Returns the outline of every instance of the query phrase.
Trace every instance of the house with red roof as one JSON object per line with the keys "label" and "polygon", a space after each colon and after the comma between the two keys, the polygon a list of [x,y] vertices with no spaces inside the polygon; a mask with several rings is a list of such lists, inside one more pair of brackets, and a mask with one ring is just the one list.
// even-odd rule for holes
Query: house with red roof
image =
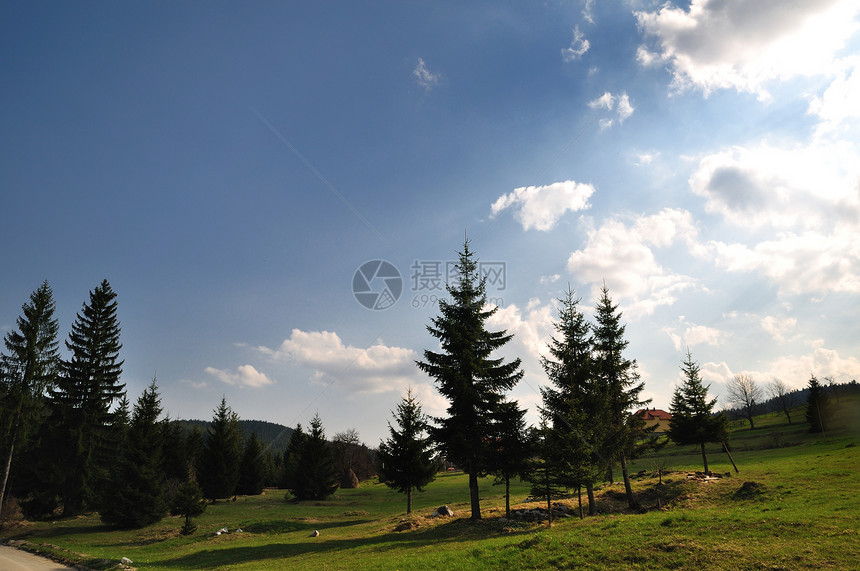
{"label": "house with red roof", "polygon": [[665,411],[661,409],[653,408],[646,409],[640,409],[634,414],[644,419],[646,427],[656,426],[654,433],[657,434],[662,434],[667,432],[669,428],[669,423],[672,417],[671,413]]}

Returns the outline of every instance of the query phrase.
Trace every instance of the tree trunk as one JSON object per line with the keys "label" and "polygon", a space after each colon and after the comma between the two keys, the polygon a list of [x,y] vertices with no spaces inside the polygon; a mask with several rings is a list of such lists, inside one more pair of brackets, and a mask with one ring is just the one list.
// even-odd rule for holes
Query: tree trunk
{"label": "tree trunk", "polygon": [[407,514],[411,514],[412,512],[412,486],[408,487],[406,491],[407,499]]}
{"label": "tree trunk", "polygon": [[510,478],[507,474],[505,477],[505,484],[506,514],[505,518],[510,519]]}
{"label": "tree trunk", "polygon": [[587,495],[589,504],[589,511],[588,513],[590,517],[596,515],[596,505],[594,493],[593,484],[589,482],[586,486]]}
{"label": "tree trunk", "polygon": [[783,409],[787,417],[789,425],[793,424],[792,423],[790,413],[788,409],[786,408]]}
{"label": "tree trunk", "polygon": [[579,515],[580,519],[584,519],[583,509],[582,498],[582,487],[578,485],[577,489],[578,499]]}
{"label": "tree trunk", "polygon": [[5,497],[5,493],[11,469],[11,465],[13,456],[15,443],[17,438],[19,419],[20,421],[20,408],[16,413],[15,419],[13,422],[9,439],[10,447],[8,457],[6,463],[2,484],[0,488],[0,518],[2,518],[2,513]]}
{"label": "tree trunk", "polygon": [[638,509],[639,506],[633,494],[627,467],[625,451],[621,451],[620,460],[626,496],[627,496],[628,506],[631,509]]}
{"label": "tree trunk", "polygon": [[706,475],[710,475],[705,449],[705,444],[706,443],[702,442],[700,444],[704,467],[704,472]]}
{"label": "tree trunk", "polygon": [[747,415],[748,422],[749,420],[751,430],[755,429],[754,428],[754,424],[752,415],[751,413]]}
{"label": "tree trunk", "polygon": [[3,478],[2,487],[0,487],[0,521],[2,521],[3,504],[5,497],[5,492],[10,472],[14,448],[14,436],[10,443],[10,448],[6,464]]}
{"label": "tree trunk", "polygon": [[477,475],[470,469],[469,478],[470,497],[471,507],[471,520],[480,520],[481,516],[479,498],[478,482]]}
{"label": "tree trunk", "polygon": [[552,528],[552,516],[551,495],[551,491],[548,478],[547,476],[546,497],[547,502],[548,522],[548,526]]}

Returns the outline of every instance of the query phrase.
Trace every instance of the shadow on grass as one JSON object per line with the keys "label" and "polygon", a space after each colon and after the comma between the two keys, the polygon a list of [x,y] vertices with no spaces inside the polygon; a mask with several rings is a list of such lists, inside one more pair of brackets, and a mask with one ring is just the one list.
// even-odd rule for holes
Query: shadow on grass
{"label": "shadow on grass", "polygon": [[[500,531],[501,527],[494,521],[473,522],[463,519],[458,519],[444,524],[408,532],[392,532],[377,536],[346,539],[324,539],[325,529],[320,538],[307,537],[295,543],[271,543],[266,545],[226,547],[219,549],[209,549],[178,557],[150,562],[146,567],[156,569],[195,569],[228,566],[266,560],[287,560],[315,553],[327,553],[357,549],[363,549],[375,553],[392,550],[426,547],[446,542],[457,542],[480,537],[487,537]],[[515,535],[534,532],[530,528],[507,533],[505,535]],[[357,523],[368,523],[352,521],[342,525],[351,525]],[[284,522],[291,526],[297,522]],[[326,529],[334,527],[325,523]]]}
{"label": "shadow on grass", "polygon": [[309,531],[319,529],[321,526],[327,529],[372,523],[371,520],[350,520],[327,522],[311,522],[292,520],[270,520],[248,524],[243,527],[243,531],[255,534],[278,534],[302,531]]}

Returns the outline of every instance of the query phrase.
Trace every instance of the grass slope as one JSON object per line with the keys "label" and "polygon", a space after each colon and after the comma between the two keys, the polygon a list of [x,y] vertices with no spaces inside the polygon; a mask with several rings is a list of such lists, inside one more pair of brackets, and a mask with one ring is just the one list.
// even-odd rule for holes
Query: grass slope
{"label": "grass slope", "polygon": [[[782,425],[776,417],[772,423],[761,418],[761,430],[736,429],[732,442],[733,454],[741,472],[735,475],[727,458],[718,446],[708,450],[712,470],[733,475],[706,484],[686,479],[686,472],[702,468],[697,448],[667,446],[658,455],[673,470],[659,487],[652,471],[657,458],[638,459],[633,465],[635,490],[648,512],[636,514],[624,512],[622,484],[605,484],[598,493],[599,516],[563,519],[553,526],[499,521],[504,509],[503,487],[481,482],[483,522],[471,522],[458,516],[468,516],[468,484],[463,474],[442,474],[421,494],[415,494],[415,517],[405,518],[405,497],[377,483],[366,483],[356,490],[341,490],[325,502],[284,502],[282,491],[211,505],[198,520],[199,530],[191,537],[180,536],[181,518],[169,518],[141,530],[121,531],[103,527],[95,514],[74,519],[19,524],[0,532],[0,539],[26,540],[29,548],[96,568],[110,568],[122,557],[129,557],[139,569],[168,570],[207,569],[253,570],[262,569],[384,569],[515,568],[754,569],[854,569],[860,559],[860,501],[860,433],[850,424],[830,434],[809,435],[804,424]],[[453,519],[428,518],[433,509],[446,503],[458,513]],[[526,501],[527,485],[518,483],[511,490],[516,503]],[[667,504],[661,511],[655,507],[658,492]],[[214,535],[224,526],[232,533]],[[310,537],[312,530],[320,530],[320,537]],[[564,501],[575,506],[575,497]]]}

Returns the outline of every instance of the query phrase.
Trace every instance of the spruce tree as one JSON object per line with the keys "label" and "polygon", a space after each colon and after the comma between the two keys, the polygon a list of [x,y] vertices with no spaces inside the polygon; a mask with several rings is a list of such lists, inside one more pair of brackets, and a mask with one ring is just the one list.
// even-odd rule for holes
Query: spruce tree
{"label": "spruce tree", "polygon": [[125,528],[139,528],[159,521],[168,510],[165,496],[166,484],[163,468],[163,432],[159,418],[162,412],[157,382],[154,378],[135,404],[126,442],[114,466],[100,513],[103,522]]}
{"label": "spruce tree", "polygon": [[215,411],[213,419],[208,431],[200,460],[200,467],[197,476],[203,491],[204,497],[213,500],[231,497],[235,494],[238,480],[241,449],[241,432],[239,426],[238,415],[228,407],[224,396]]}
{"label": "spruce tree", "polygon": [[629,343],[624,337],[626,326],[621,324],[622,313],[618,309],[618,305],[612,302],[605,283],[601,291],[601,296],[595,308],[594,345],[594,353],[597,379],[605,396],[605,401],[607,408],[607,429],[604,446],[609,462],[620,461],[628,504],[631,509],[638,507],[632,491],[627,465],[627,457],[632,451],[630,445],[635,440],[631,437],[635,420],[632,413],[635,409],[650,403],[650,399],[642,400],[640,396],[645,384],[640,381],[636,361],[628,359],[623,354]]}
{"label": "spruce tree", "polygon": [[713,414],[717,399],[708,400],[708,387],[704,386],[700,374],[700,367],[692,358],[689,349],[682,367],[685,382],[674,391],[670,407],[671,417],[668,433],[669,438],[676,443],[681,445],[696,444],[700,446],[705,473],[710,474],[704,444],[711,442],[725,442],[728,438],[728,421],[724,413]]}
{"label": "spruce tree", "polygon": [[181,424],[166,417],[161,423],[161,429],[163,444],[163,466],[165,478],[168,482],[168,488],[174,492],[187,479],[191,465],[191,455],[187,445],[187,439]]}
{"label": "spruce tree", "polygon": [[808,391],[806,407],[806,419],[809,426],[809,432],[813,433],[824,432],[826,428],[825,418],[829,415],[830,409],[830,401],[825,389],[813,374],[808,382]]}
{"label": "spruce tree", "polygon": [[17,320],[17,329],[6,334],[4,338],[5,351],[0,356],[0,438],[0,451],[5,451],[0,489],[0,516],[2,511],[8,481],[16,448],[26,447],[32,433],[39,427],[44,406],[44,394],[55,382],[60,363],[57,338],[58,322],[54,317],[55,305],[51,289],[46,280],[38,289],[31,293],[29,302],[22,306],[22,314]]}
{"label": "spruce tree", "polygon": [[590,327],[579,307],[580,299],[575,298],[573,290],[568,290],[564,298],[559,300],[558,319],[554,324],[557,336],[553,336],[549,344],[549,353],[540,360],[552,386],[540,388],[543,399],[542,412],[549,421],[559,448],[565,484],[569,488],[585,487],[589,494],[589,513],[593,515],[596,511],[593,489],[604,463],[599,453],[609,420],[606,401],[606,393],[596,377],[596,368],[593,356],[593,340]]}
{"label": "spruce tree", "polygon": [[171,515],[183,516],[185,520],[180,532],[183,535],[192,535],[198,526],[190,518],[200,516],[206,509],[206,502],[203,498],[202,490],[194,478],[189,473],[189,478],[179,487],[171,505]]}
{"label": "spruce tree", "polygon": [[550,527],[552,523],[552,500],[564,496],[567,491],[567,478],[563,446],[558,432],[551,427],[544,413],[542,413],[541,424],[533,430],[530,437],[534,454],[528,458],[525,479],[531,483],[530,495],[536,499],[544,499],[546,503]]}
{"label": "spruce tree", "polygon": [[424,487],[435,479],[436,467],[431,448],[431,439],[426,435],[427,425],[427,418],[423,413],[419,402],[413,396],[410,389],[398,405],[394,415],[397,428],[388,423],[389,438],[381,443],[378,450],[378,460],[380,479],[390,488],[406,494],[407,504],[406,514],[412,513],[412,490],[423,491]]}
{"label": "spruce tree", "polygon": [[264,460],[264,453],[263,448],[255,432],[252,432],[248,438],[244,447],[240,464],[240,474],[237,486],[237,493],[243,495],[260,495],[264,488],[266,476],[266,468]]}
{"label": "spruce tree", "polygon": [[60,489],[64,515],[78,514],[87,507],[97,507],[99,495],[108,479],[108,470],[116,450],[111,447],[110,429],[112,421],[112,406],[124,393],[125,384],[120,383],[123,362],[119,360],[120,342],[120,327],[117,317],[116,294],[106,279],[89,294],[89,301],[77,315],[66,344],[71,357],[63,362],[56,388],[50,395],[53,412],[49,423],[62,433],[56,438],[61,444],[52,459],[61,466],[65,476]]}
{"label": "spruce tree", "polygon": [[532,447],[528,437],[526,424],[524,419],[526,410],[520,409],[517,401],[504,401],[500,406],[494,417],[495,427],[493,445],[491,452],[492,473],[495,477],[494,484],[505,484],[505,500],[506,517],[510,519],[510,480],[515,477],[521,477],[528,471],[528,459],[532,452]]}
{"label": "spruce tree", "polygon": [[287,448],[284,453],[280,487],[291,491],[299,488],[299,469],[304,448],[308,436],[304,431],[301,424],[298,423],[292,434]]}
{"label": "spruce tree", "polygon": [[426,329],[441,343],[441,352],[424,351],[424,361],[417,361],[418,368],[434,378],[438,392],[448,400],[447,417],[434,419],[435,425],[429,431],[449,461],[453,462],[469,475],[471,514],[473,520],[481,519],[478,485],[478,478],[492,472],[491,446],[496,437],[494,419],[504,401],[504,393],[513,388],[523,375],[518,358],[506,364],[503,359],[491,356],[513,338],[504,331],[491,332],[486,329],[486,321],[497,311],[497,307],[487,308],[486,279],[481,277],[467,239],[456,266],[457,281],[446,286],[450,300],[439,300],[439,314]]}
{"label": "spruce tree", "polygon": [[298,500],[324,500],[334,493],[338,486],[339,479],[337,470],[333,461],[330,445],[326,439],[321,419],[317,413],[310,422],[310,431],[302,444],[298,461],[294,488],[289,490]]}

